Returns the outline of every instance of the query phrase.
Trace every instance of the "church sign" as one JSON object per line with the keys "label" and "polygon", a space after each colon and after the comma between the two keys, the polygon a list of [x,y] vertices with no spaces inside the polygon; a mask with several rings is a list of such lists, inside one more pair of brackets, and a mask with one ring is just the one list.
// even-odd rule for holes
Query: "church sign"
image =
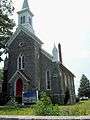
{"label": "church sign", "polygon": [[22,102],[23,104],[28,103],[35,103],[38,99],[38,91],[34,90],[30,90],[32,91],[23,92],[22,97]]}

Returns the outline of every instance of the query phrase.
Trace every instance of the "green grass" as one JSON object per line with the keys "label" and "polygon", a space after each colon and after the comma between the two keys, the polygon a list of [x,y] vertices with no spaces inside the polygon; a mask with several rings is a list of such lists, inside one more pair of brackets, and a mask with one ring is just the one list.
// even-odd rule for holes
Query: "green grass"
{"label": "green grass", "polygon": [[63,113],[65,114],[63,115],[73,115],[77,116],[80,115],[78,116],[83,115],[90,115],[90,100],[85,100],[87,101],[81,101],[81,102],[74,105],[60,106],[58,107],[60,107],[60,111]]}
{"label": "green grass", "polygon": [[[60,105],[59,107],[61,117],[62,116],[67,116],[68,115],[69,116],[74,115],[75,116],[86,115],[90,115],[90,100],[86,101],[81,101],[81,102],[74,105],[65,105],[67,106]],[[0,106],[0,115],[34,115],[32,107],[23,108],[11,106]]]}
{"label": "green grass", "polygon": [[32,109],[30,107],[26,108],[15,107],[13,106],[4,106],[2,107],[1,105],[0,110],[0,115],[32,115]]}

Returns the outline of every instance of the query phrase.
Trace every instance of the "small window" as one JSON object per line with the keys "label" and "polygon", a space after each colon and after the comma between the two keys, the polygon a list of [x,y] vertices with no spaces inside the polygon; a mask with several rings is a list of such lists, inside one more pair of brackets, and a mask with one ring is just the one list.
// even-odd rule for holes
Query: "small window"
{"label": "small window", "polygon": [[23,21],[22,19],[23,19],[21,15],[21,23],[22,25]]}
{"label": "small window", "polygon": [[18,57],[18,60],[17,65],[18,69],[24,69],[25,65],[24,57],[25,56],[21,55]]}
{"label": "small window", "polygon": [[25,16],[23,16],[23,23],[25,23]]}
{"label": "small window", "polygon": [[29,16],[29,22],[31,26],[32,23],[31,18]]}
{"label": "small window", "polygon": [[46,89],[50,90],[51,88],[51,82],[50,75],[50,71],[47,71],[46,74]]}
{"label": "small window", "polygon": [[65,73],[64,76],[65,85],[67,88],[67,77]]}
{"label": "small window", "polygon": [[21,69],[21,57],[19,57],[19,69]]}
{"label": "small window", "polygon": [[21,24],[25,23],[25,16],[22,17],[21,15]]}
{"label": "small window", "polygon": [[24,68],[24,56],[22,56],[22,68]]}

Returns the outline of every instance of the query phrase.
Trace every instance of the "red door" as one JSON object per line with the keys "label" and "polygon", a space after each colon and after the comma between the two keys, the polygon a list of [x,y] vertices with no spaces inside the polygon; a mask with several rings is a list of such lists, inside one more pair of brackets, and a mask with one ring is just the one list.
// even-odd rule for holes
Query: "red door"
{"label": "red door", "polygon": [[18,79],[16,83],[16,95],[17,97],[21,97],[22,96],[23,84],[21,79]]}

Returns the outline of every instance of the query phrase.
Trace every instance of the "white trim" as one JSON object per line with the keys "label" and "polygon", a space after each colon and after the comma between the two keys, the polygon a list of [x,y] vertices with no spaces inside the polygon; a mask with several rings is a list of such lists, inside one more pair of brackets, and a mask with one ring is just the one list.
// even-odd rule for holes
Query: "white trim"
{"label": "white trim", "polygon": [[67,80],[67,76],[64,72],[64,81],[66,88],[68,85]]}
{"label": "white trim", "polygon": [[18,70],[17,70],[10,79],[9,82],[11,82],[11,81],[15,76],[17,74]]}
{"label": "white trim", "polygon": [[26,77],[19,71],[17,70],[10,79],[9,82],[10,83],[14,77],[15,77],[17,73],[20,73],[23,78],[27,81],[28,81]]}
{"label": "white trim", "polygon": [[15,80],[14,85],[14,96],[16,96],[16,81],[18,80]]}
{"label": "white trim", "polygon": [[36,90],[36,94],[37,102],[39,98],[38,97],[38,90]]}
{"label": "white trim", "polygon": [[25,77],[26,81],[28,81],[26,77],[19,71],[18,71],[21,75],[21,77],[22,75],[24,79]]}
{"label": "white trim", "polygon": [[[20,53],[17,60],[17,69],[20,70],[24,70],[23,65],[23,60],[22,62],[24,56],[24,64],[25,62],[25,56],[24,55]],[[20,64],[19,61],[19,57],[21,59]],[[19,68],[19,64],[21,65],[21,68]],[[25,68],[25,63],[24,66]]]}
{"label": "white trim", "polygon": [[[46,70],[46,90],[51,90],[51,77],[50,70]],[[47,77],[47,72],[49,72],[49,76],[50,80],[49,78],[50,82],[50,89],[47,88],[47,80],[48,82]]]}
{"label": "white trim", "polygon": [[22,31],[33,39],[41,45],[42,44],[44,43],[37,37],[37,36],[32,33],[27,29],[21,25],[19,25],[16,30],[15,32],[10,39],[6,44],[6,46],[10,46],[10,45],[20,32]]}

